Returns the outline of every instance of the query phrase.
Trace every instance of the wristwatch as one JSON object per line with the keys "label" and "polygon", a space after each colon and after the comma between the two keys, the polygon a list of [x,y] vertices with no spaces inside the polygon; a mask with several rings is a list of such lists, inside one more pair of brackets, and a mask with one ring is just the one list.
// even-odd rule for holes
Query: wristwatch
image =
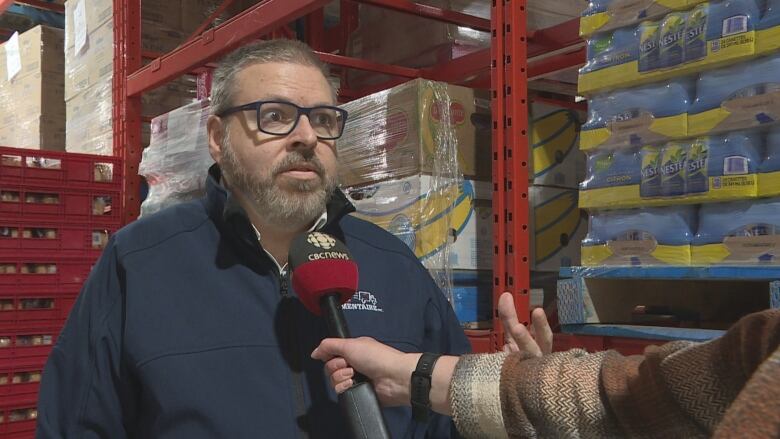
{"label": "wristwatch", "polygon": [[419,359],[416,368],[411,377],[411,402],[413,419],[419,422],[426,422],[429,416],[431,407],[430,400],[430,394],[432,379],[432,373],[436,362],[441,355],[436,353],[423,353]]}

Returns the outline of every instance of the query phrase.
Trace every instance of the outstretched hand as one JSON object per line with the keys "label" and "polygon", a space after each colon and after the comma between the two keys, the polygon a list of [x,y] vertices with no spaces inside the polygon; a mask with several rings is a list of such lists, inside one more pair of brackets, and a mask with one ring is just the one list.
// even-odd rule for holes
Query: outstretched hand
{"label": "outstretched hand", "polygon": [[519,322],[511,293],[505,292],[500,297],[498,305],[499,316],[505,332],[506,342],[503,349],[506,352],[524,352],[534,356],[540,356],[552,352],[553,334],[543,309],[538,308],[533,311],[531,316],[532,322],[529,329]]}

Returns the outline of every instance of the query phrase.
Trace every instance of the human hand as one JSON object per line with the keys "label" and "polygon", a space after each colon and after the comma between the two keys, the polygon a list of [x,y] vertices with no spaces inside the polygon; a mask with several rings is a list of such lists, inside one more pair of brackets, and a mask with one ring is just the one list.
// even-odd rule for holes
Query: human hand
{"label": "human hand", "polygon": [[421,354],[407,354],[385,345],[369,337],[362,337],[355,339],[325,339],[311,354],[312,358],[325,362],[326,373],[330,376],[331,382],[337,393],[341,393],[348,389],[354,384],[355,369],[371,380],[380,402],[383,406],[390,406],[409,405],[410,397],[409,393],[411,375]]}
{"label": "human hand", "polygon": [[500,319],[505,332],[506,342],[503,348],[504,352],[524,352],[537,357],[552,352],[553,334],[543,309],[539,308],[532,311],[530,330],[520,323],[517,316],[512,294],[506,291],[499,297],[498,310]]}

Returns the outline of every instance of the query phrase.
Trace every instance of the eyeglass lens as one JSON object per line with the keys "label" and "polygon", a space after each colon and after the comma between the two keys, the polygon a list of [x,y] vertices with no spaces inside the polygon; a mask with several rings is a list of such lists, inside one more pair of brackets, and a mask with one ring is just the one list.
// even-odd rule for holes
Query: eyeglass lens
{"label": "eyeglass lens", "polygon": [[[257,111],[258,126],[261,131],[271,134],[278,135],[285,135],[290,133],[294,128],[299,117],[299,110],[296,106],[285,103],[266,102],[260,105]],[[313,107],[308,115],[309,122],[317,135],[323,138],[335,138],[340,136],[344,121],[343,121],[340,113],[334,109],[325,107]]]}

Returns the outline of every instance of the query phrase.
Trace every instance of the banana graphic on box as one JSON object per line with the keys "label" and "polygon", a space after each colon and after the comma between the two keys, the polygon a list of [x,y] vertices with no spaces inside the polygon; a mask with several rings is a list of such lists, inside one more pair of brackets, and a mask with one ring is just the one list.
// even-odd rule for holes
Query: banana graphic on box
{"label": "banana graphic on box", "polygon": [[[437,259],[448,242],[452,244],[450,262],[455,262],[453,268],[474,269],[471,265],[481,258],[475,258],[472,247],[476,243],[466,242],[491,233],[489,218],[481,224],[476,224],[478,219],[486,219],[475,210],[477,199],[475,185],[480,185],[480,193],[489,190],[489,183],[464,180],[459,184],[441,181],[435,182],[431,176],[417,176],[372,185],[345,189],[348,196],[358,211],[354,215],[373,223],[392,233],[407,244],[421,261],[435,263],[446,263]],[[479,195],[483,200],[490,196]],[[489,248],[490,242],[484,243]]]}
{"label": "banana graphic on box", "polygon": [[[577,249],[585,228],[582,224],[582,216],[578,204],[578,195],[576,190],[536,187],[537,192],[532,195],[533,209],[533,235],[534,263],[539,270],[539,265],[551,260],[556,257],[562,258],[561,264],[575,264],[579,262],[578,256],[572,257],[561,255],[562,250],[569,248]],[[559,268],[560,264],[555,264]]]}
{"label": "banana graphic on box", "polygon": [[576,187],[584,173],[584,158],[577,148],[580,124],[576,111],[564,109],[558,109],[531,121],[531,134],[530,138],[532,151],[531,158],[534,184],[541,184],[568,187]]}

